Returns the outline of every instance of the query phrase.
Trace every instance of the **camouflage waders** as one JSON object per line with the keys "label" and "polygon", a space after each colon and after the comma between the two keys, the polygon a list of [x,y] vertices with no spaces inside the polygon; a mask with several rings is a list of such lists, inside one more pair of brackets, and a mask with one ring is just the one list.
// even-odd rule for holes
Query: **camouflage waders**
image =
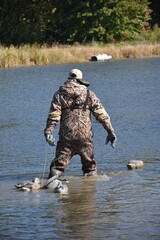
{"label": "camouflage waders", "polygon": [[48,116],[46,128],[44,132],[47,133],[51,133],[54,129],[58,122],[60,121],[59,139],[56,150],[56,155],[50,166],[50,172],[49,177],[51,177],[55,174],[55,170],[62,172],[64,172],[72,157],[77,154],[81,156],[82,169],[83,173],[91,173],[96,171],[96,163],[94,159],[92,136],[93,138],[91,119],[91,112],[95,117],[103,126],[108,132],[113,130],[110,120],[109,116],[100,102],[100,101],[96,96],[91,90],[87,90],[87,87],[79,83],[76,80],[72,79],[65,82],[59,89],[55,94],[53,98]]}

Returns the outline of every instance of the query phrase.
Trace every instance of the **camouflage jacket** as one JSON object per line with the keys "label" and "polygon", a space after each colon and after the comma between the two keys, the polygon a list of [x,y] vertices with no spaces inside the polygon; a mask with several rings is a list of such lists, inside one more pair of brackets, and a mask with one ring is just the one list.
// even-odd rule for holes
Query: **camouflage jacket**
{"label": "camouflage jacket", "polygon": [[72,80],[67,80],[59,89],[54,95],[53,98],[48,116],[46,127],[44,131],[46,133],[51,133],[54,129],[58,122],[60,121],[60,127],[59,134],[61,139],[72,140],[85,140],[90,139],[93,135],[92,131],[91,112],[94,116],[103,126],[108,132],[111,131],[113,132],[114,130],[111,124],[109,116],[102,105],[100,101],[96,96],[91,90],[87,90],[87,87],[76,82],[73,78]]}

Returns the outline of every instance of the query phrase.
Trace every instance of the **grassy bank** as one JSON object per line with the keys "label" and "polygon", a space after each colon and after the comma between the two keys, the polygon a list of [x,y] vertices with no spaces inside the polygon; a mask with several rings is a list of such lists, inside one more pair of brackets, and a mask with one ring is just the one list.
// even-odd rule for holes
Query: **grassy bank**
{"label": "grassy bank", "polygon": [[140,43],[136,44],[130,44],[108,45],[100,45],[96,44],[88,45],[74,45],[70,46],[64,45],[56,45],[52,47],[43,46],[35,45],[29,46],[31,45],[26,45],[18,47],[11,46],[7,48],[0,45],[0,67],[3,68],[13,67],[43,65],[54,64],[69,63],[73,63],[84,62],[89,61],[92,55],[105,54],[111,55],[113,59],[136,58],[149,57],[156,56],[160,56],[160,43],[156,43],[152,44],[148,43]]}

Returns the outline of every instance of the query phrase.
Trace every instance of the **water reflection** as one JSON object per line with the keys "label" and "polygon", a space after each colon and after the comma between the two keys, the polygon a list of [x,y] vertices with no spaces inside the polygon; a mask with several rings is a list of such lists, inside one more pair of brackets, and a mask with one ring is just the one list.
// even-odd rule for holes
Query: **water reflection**
{"label": "water reflection", "polygon": [[[96,216],[96,211],[98,207],[96,204],[95,194],[96,192],[96,181],[90,181],[86,180],[82,177],[70,177],[69,180],[69,190],[68,195],[62,195],[59,199],[60,209],[58,210],[59,220],[58,219],[59,225],[60,230],[59,233],[60,239],[79,239],[83,238],[88,239],[92,239],[92,234],[90,234],[94,231],[96,222],[95,220]],[[49,208],[53,208],[53,204]]]}

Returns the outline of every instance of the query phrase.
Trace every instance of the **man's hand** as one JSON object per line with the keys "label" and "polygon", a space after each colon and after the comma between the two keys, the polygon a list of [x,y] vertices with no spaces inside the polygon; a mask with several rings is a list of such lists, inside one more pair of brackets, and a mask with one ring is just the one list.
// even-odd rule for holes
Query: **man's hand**
{"label": "man's hand", "polygon": [[46,142],[51,146],[55,146],[55,139],[51,133],[45,133]]}
{"label": "man's hand", "polygon": [[115,146],[117,139],[116,134],[115,136],[114,132],[108,132],[108,135],[106,139],[106,144],[108,144],[108,142],[111,142],[111,145],[114,149],[115,147]]}

